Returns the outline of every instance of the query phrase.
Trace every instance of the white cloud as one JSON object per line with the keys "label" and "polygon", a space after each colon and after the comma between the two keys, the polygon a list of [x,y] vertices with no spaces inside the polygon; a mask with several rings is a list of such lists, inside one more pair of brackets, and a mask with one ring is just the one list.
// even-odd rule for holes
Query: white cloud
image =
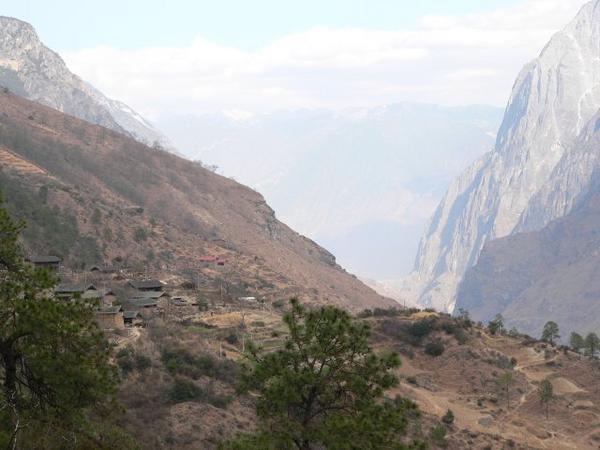
{"label": "white cloud", "polygon": [[316,28],[284,37],[271,43],[258,52],[248,52],[210,42],[200,36],[186,47],[159,47],[133,51],[102,47],[64,54],[71,69],[109,95],[124,101],[150,117],[169,112],[208,112],[218,110],[241,110],[253,113],[285,108],[370,106],[398,101],[421,101],[448,104],[487,103],[504,104],[515,77],[523,64],[535,57],[553,33],[564,26],[583,4],[583,0],[525,0],[517,6],[464,16],[423,16],[418,29],[389,31],[349,28],[344,29]]}

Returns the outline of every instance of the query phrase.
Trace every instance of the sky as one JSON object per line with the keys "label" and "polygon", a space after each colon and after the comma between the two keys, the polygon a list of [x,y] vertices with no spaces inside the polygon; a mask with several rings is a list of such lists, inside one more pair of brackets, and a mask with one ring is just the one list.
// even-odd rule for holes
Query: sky
{"label": "sky", "polygon": [[45,44],[60,53],[72,70],[110,96],[123,101],[153,120],[165,115],[185,113],[197,114],[221,112],[240,117],[282,109],[367,107],[404,101],[437,103],[446,105],[487,104],[502,106],[506,103],[513,81],[523,64],[535,57],[554,32],[564,26],[584,2],[580,0],[423,0],[418,2],[399,0],[253,0],[188,1],[178,0],[105,0],[101,2],[22,0],[4,0],[0,14],[17,17],[33,24]]}

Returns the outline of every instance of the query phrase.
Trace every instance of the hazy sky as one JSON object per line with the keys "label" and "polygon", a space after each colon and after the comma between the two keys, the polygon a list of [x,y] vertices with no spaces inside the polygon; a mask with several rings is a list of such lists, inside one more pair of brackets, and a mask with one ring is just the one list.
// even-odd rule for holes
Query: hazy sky
{"label": "hazy sky", "polygon": [[106,0],[99,2],[28,0],[4,0],[0,14],[18,17],[33,24],[45,43],[62,54],[71,69],[109,95],[124,101],[152,119],[164,113],[225,111],[242,115],[278,109],[298,108],[371,106],[401,101],[418,101],[448,104],[486,103],[504,106],[515,77],[524,63],[536,56],[549,37],[572,18],[584,0],[410,0],[312,0],[296,1],[274,0],[216,0],[210,1]]}

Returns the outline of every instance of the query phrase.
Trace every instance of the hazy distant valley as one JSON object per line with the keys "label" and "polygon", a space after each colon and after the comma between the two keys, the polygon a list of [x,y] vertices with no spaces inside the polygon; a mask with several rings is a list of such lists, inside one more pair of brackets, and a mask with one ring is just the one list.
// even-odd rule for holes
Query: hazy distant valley
{"label": "hazy distant valley", "polygon": [[257,189],[273,207],[279,219],[328,248],[350,272],[372,279],[393,278],[407,273],[412,269],[419,239],[432,212],[451,180],[472,161],[493,147],[502,112],[500,108],[484,106],[449,107],[421,104],[396,104],[378,108],[345,110],[340,112],[321,110],[284,111],[250,117],[233,117],[229,115],[178,116],[161,118],[157,123],[180,151],[188,157],[216,167],[217,172]]}

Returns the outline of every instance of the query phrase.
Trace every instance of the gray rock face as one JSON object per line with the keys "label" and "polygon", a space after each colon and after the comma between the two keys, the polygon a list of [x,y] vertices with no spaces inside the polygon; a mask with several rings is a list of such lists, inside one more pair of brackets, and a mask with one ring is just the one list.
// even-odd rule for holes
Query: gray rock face
{"label": "gray rock face", "polygon": [[129,135],[142,142],[151,144],[156,141],[166,145],[166,139],[148,122],[123,103],[107,98],[99,91],[72,73],[58,54],[44,46],[31,25],[17,19],[6,17],[0,17],[0,85],[7,87],[16,94],[82,119]]}
{"label": "gray rock face", "polygon": [[457,286],[466,270],[476,262],[485,242],[519,231],[540,229],[550,221],[567,213],[589,182],[595,155],[575,150],[578,137],[600,106],[600,0],[585,5],[574,20],[562,31],[555,35],[536,60],[526,66],[516,80],[494,150],[485,155],[462,174],[451,186],[432,219],[428,232],[422,240],[415,264],[415,271],[405,282],[404,295],[413,296],[421,305],[450,311],[454,309]]}

